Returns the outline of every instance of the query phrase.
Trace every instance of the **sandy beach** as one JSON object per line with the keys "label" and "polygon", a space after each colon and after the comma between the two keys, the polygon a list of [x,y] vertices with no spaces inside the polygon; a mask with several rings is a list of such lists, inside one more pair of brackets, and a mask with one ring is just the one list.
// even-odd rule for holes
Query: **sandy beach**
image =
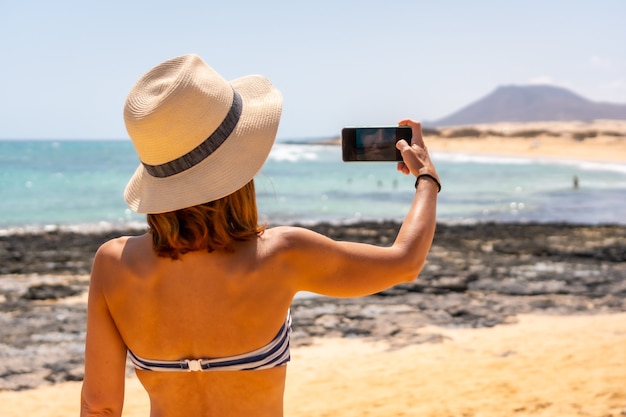
{"label": "sandy beach", "polygon": [[[623,348],[626,338],[626,314],[607,316],[557,317],[521,316],[518,324],[479,329],[455,329],[425,328],[422,332],[442,333],[446,339],[440,344],[428,344],[412,346],[395,351],[386,351],[384,345],[364,346],[355,341],[327,342],[334,351],[315,361],[309,355],[324,354],[315,347],[304,349],[296,355],[299,365],[294,366],[294,371],[303,371],[293,378],[287,394],[287,411],[294,416],[463,416],[618,416],[626,413],[626,352]],[[312,363],[325,363],[320,370]],[[321,404],[316,398],[329,398]]]}
{"label": "sandy beach", "polygon": [[[517,324],[478,329],[446,329],[431,327],[420,329],[422,333],[444,334],[445,338],[441,343],[415,345],[393,350],[385,343],[333,338],[315,341],[313,345],[294,349],[289,367],[285,404],[285,416],[304,417],[335,416],[351,417],[430,416],[480,416],[484,417],[519,416],[624,416],[626,410],[626,313],[606,315],[580,316],[520,316]],[[39,416],[58,417],[78,415],[79,382],[70,382],[23,392],[0,391],[0,405],[3,417]],[[123,416],[130,417],[148,416],[149,411],[147,398],[136,378],[129,378],[127,382],[127,402]]]}
{"label": "sandy beach", "polygon": [[[420,281],[360,300],[303,299],[294,304],[294,336],[285,401],[286,417],[421,416],[432,417],[574,416],[626,417],[626,227],[617,225],[578,227],[557,224],[535,225],[496,225],[486,227],[439,225],[429,260]],[[81,345],[89,262],[98,244],[114,235],[115,231],[103,235],[91,236],[54,233],[37,236],[0,236],[0,359],[0,383],[0,417],[49,417],[78,415],[81,371],[80,351],[67,358],[63,355]],[[448,128],[426,136],[431,151],[491,154],[523,157],[575,159],[626,164],[626,121],[599,121],[591,123],[557,123],[513,124]],[[351,226],[317,225],[317,230],[335,238],[367,241],[374,244],[388,244],[397,230],[398,224],[359,224]],[[145,393],[135,377],[129,374],[124,417],[149,416],[149,407]],[[27,369],[35,352],[45,353],[58,367],[46,363]],[[455,136],[463,128],[470,136]]]}
{"label": "sandy beach", "polygon": [[567,159],[591,161],[626,163],[626,121],[608,120],[598,120],[593,122],[555,122],[509,123],[441,128],[435,134],[425,131],[425,138],[431,151],[438,151],[481,154],[493,154],[505,156],[545,159]]}

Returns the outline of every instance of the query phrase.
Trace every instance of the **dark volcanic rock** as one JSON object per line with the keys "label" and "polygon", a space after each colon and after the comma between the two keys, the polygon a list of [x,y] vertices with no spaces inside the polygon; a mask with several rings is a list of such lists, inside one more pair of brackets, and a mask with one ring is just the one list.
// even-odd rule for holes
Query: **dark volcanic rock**
{"label": "dark volcanic rock", "polygon": [[45,300],[52,299],[54,300],[79,294],[81,290],[77,288],[73,288],[66,285],[58,284],[40,284],[29,287],[26,293],[22,297],[28,300]]}
{"label": "dark volcanic rock", "polygon": [[[293,345],[309,344],[317,337],[360,337],[387,341],[392,348],[414,343],[441,342],[443,337],[419,331],[424,325],[482,327],[514,322],[516,315],[526,313],[563,314],[626,312],[626,226],[581,226],[562,224],[479,224],[456,226],[439,225],[427,263],[418,280],[400,285],[371,296],[355,299],[333,299],[325,297],[304,297],[294,300],[292,308],[294,322]],[[95,251],[105,241],[123,233],[84,234],[54,233],[0,236],[0,390],[28,389],[42,384],[83,379],[82,368],[86,309],[84,297],[88,287],[88,274]],[[352,225],[319,224],[310,228],[338,240],[358,241],[385,246],[392,244],[400,225],[393,222],[369,222]]]}

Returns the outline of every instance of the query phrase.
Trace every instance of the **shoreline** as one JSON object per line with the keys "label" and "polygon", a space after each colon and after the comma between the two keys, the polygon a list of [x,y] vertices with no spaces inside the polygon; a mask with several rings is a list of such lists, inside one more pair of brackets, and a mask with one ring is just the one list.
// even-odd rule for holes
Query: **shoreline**
{"label": "shoreline", "polygon": [[[470,224],[438,223],[435,240],[425,268],[417,281],[360,299],[330,299],[323,297],[302,297],[293,301],[294,332],[292,342],[294,357],[307,350],[315,351],[315,358],[294,361],[292,368],[332,358],[336,354],[347,359],[346,372],[355,372],[351,359],[380,348],[375,360],[388,366],[378,375],[401,375],[400,365],[428,350],[434,362],[447,352],[444,346],[453,338],[448,332],[460,329],[477,335],[488,329],[501,334],[511,329],[519,329],[528,315],[539,317],[544,324],[558,318],[584,324],[594,319],[610,322],[626,313],[626,224],[577,224],[557,222],[532,223],[478,222]],[[82,356],[88,275],[96,248],[105,241],[121,235],[143,233],[146,228],[136,224],[121,228],[109,223],[104,229],[69,226],[48,226],[19,228],[0,233],[0,336],[3,360],[0,364],[0,399],[6,398],[15,413],[23,414],[39,401],[53,404],[59,394],[50,394],[55,398],[38,400],[40,392],[56,393],[70,384],[76,390],[82,377]],[[558,140],[566,150],[573,139],[548,135],[539,145],[530,148],[533,140],[502,137],[454,138],[434,137],[426,139],[432,152],[458,153],[463,143],[464,154],[476,156],[568,160],[570,155],[548,153],[548,141]],[[355,240],[383,246],[392,243],[400,222],[380,220],[338,224],[322,222],[303,225],[338,240]],[[492,397],[513,398],[519,403],[515,409],[501,407],[498,415],[515,414],[521,416],[546,405],[550,400],[515,397],[513,390],[492,391]],[[447,369],[452,375],[463,369],[470,385],[475,380],[479,359],[472,354],[473,345],[456,348],[458,369]],[[315,383],[319,392],[312,397],[325,398],[341,388],[332,385],[333,378],[320,376],[324,382]],[[547,335],[529,337],[528,345],[553,347],[557,340]],[[511,381],[502,381],[497,374],[487,372],[478,379],[488,385],[516,385]],[[462,408],[441,409],[431,413],[476,413],[477,407],[468,401]],[[294,415],[320,415],[319,404],[302,405]],[[573,160],[600,163],[599,153],[588,147],[586,158]],[[411,377],[405,374],[402,378],[388,384],[391,390],[400,390]],[[615,408],[587,408],[588,413],[618,413]],[[540,379],[531,386],[521,386],[517,392],[536,392]],[[415,374],[436,373],[437,368],[419,368],[413,370]],[[304,371],[302,390],[309,389],[310,372]],[[453,404],[469,397],[461,386]],[[434,379],[433,386],[452,386],[449,380]],[[527,146],[526,153],[497,145]],[[626,157],[615,152],[616,164],[626,165]],[[387,409],[379,415],[402,415],[403,411]],[[613,343],[624,343],[623,331],[617,328],[612,333],[622,338]],[[601,390],[598,380],[591,380],[591,391]],[[394,402],[390,400],[366,406],[370,409]],[[558,415],[577,415],[572,411],[553,410]],[[537,367],[550,367],[550,358],[545,358]],[[145,415],[145,410],[134,414],[132,405],[125,415]],[[58,399],[60,410],[68,405],[61,395]],[[355,403],[345,407],[361,411],[365,408]],[[33,414],[48,415],[49,409],[41,408]],[[394,352],[412,352],[395,360]],[[590,147],[593,137],[580,141]],[[576,341],[576,332],[564,336]],[[504,358],[523,356],[505,353]],[[585,333],[591,342],[597,336]],[[345,409],[337,415],[350,416]],[[433,394],[415,387],[426,396]],[[601,140],[597,146],[609,149]],[[445,142],[448,149],[436,149]]]}
{"label": "shoreline", "polygon": [[[62,234],[84,236],[116,236],[141,234],[147,232],[147,223],[135,222],[129,223],[115,223],[63,224],[27,225],[0,227],[0,239],[8,239],[12,237],[47,236]],[[436,224],[444,226],[476,226],[493,224],[548,225],[560,224],[574,226],[588,227],[617,226],[626,226],[626,219],[622,222],[580,222],[561,220],[528,220],[524,219],[518,220],[495,220],[488,218],[484,219],[466,219],[462,220],[438,219]],[[326,219],[311,221],[294,220],[289,222],[277,223],[268,223],[268,228],[283,226],[297,226],[311,228],[322,227],[329,225],[340,227],[350,227],[356,225],[375,225],[393,223],[401,224],[401,219],[386,218],[374,219],[365,218],[361,219],[339,220],[326,220]],[[623,167],[626,169],[626,162]]]}
{"label": "shoreline", "polygon": [[[491,157],[527,158],[554,161],[567,160],[583,162],[626,164],[626,120],[596,120],[591,122],[570,121],[560,122],[505,122],[489,124],[450,126],[435,128],[423,127],[423,136],[430,151],[474,155],[482,155]],[[341,145],[341,138],[318,142],[325,144]]]}
{"label": "shoreline", "polygon": [[[387,343],[392,350],[416,345],[440,343],[445,337],[422,333],[426,326],[446,328],[491,328],[516,323],[520,315],[535,314],[547,316],[587,315],[592,316],[626,312],[626,225],[583,226],[559,223],[543,224],[492,223],[476,225],[438,225],[434,241],[425,267],[416,281],[399,285],[371,296],[352,299],[339,299],[323,297],[297,297],[292,304],[293,329],[292,347],[313,345],[320,338],[343,338],[363,340],[369,343]],[[122,233],[85,234],[57,233],[0,237],[0,337],[3,357],[10,360],[0,361],[0,391],[29,390],[44,386],[82,379],[86,300],[91,262],[98,245]],[[383,246],[391,245],[401,224],[397,222],[364,222],[350,225],[320,224],[309,227],[336,240],[357,241]]]}
{"label": "shoreline", "polygon": [[545,162],[577,162],[608,163],[622,165],[626,165],[626,139],[617,142],[611,146],[589,140],[584,143],[572,139],[556,138],[548,137],[536,139],[505,138],[499,137],[465,138],[431,138],[425,137],[430,152],[451,153],[480,156],[491,158],[525,158]]}
{"label": "shoreline", "polygon": [[[419,279],[368,297],[353,299],[333,299],[321,296],[296,298],[292,307],[294,329],[285,403],[286,415],[299,416],[337,415],[343,417],[371,416],[416,415],[549,416],[626,415],[626,362],[622,347],[626,344],[626,224],[578,224],[558,222],[449,224],[439,223],[428,261]],[[120,235],[144,233],[142,225],[120,228],[108,224],[105,230],[52,226],[0,232],[0,406],[7,417],[26,415],[53,417],[77,414],[82,369],[87,291],[92,258],[100,243]],[[337,224],[320,222],[303,226],[338,240],[352,240],[385,246],[391,244],[400,225],[397,221],[380,220]],[[147,416],[147,400],[130,366],[124,417]],[[527,155],[518,153],[504,157],[565,160],[561,155],[545,156],[551,134]],[[427,138],[431,151],[438,152],[431,143],[445,141],[451,146],[464,140],[468,147],[489,143],[483,139]],[[482,156],[479,147],[464,154]],[[494,143],[510,139],[493,134]],[[618,164],[626,166],[626,156],[620,156]],[[519,144],[533,145],[524,138]],[[499,157],[494,153],[483,153],[488,157]]]}
{"label": "shoreline", "polygon": [[464,126],[445,127],[437,130],[437,136],[432,136],[426,130],[425,139],[430,150],[442,152],[457,152],[475,154],[498,155],[506,157],[523,157],[546,160],[566,160],[626,164],[626,121],[614,120],[598,120],[591,122],[540,122],[483,124]]}
{"label": "shoreline", "polygon": [[[433,159],[453,159],[457,157],[475,159],[481,162],[482,158],[502,159],[507,158],[527,159],[532,163],[577,164],[577,168],[614,172],[620,175],[626,174],[626,120],[600,120],[588,123],[574,122],[502,123],[481,125],[444,127],[436,130],[425,128],[424,133],[428,147],[433,153]],[[140,220],[129,220],[127,224],[111,222],[98,222],[79,224],[35,224],[14,226],[8,225],[0,226],[0,236],[58,231],[63,233],[72,231],[101,233],[106,231],[127,229],[131,231],[145,227],[145,223]],[[335,146],[340,144],[340,138],[326,141],[304,142],[298,144],[323,144]],[[314,219],[306,224],[317,223]]]}

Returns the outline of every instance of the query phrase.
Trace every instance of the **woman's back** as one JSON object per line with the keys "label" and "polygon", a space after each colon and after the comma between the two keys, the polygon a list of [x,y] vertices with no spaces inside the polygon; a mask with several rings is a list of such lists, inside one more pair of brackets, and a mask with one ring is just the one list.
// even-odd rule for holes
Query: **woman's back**
{"label": "woman's back", "polygon": [[[210,359],[242,354],[267,345],[285,323],[289,305],[294,294],[284,270],[282,274],[275,273],[281,266],[271,260],[281,258],[271,240],[274,232],[268,230],[264,236],[252,241],[237,243],[232,252],[216,251],[211,253],[200,251],[184,254],[180,260],[158,257],[154,253],[149,235],[115,240],[103,248],[119,266],[114,269],[115,273],[104,277],[103,291],[112,317],[127,347],[137,356],[151,360]],[[207,410],[207,415],[238,415],[232,408],[234,404],[241,408],[242,416],[247,406],[253,407],[255,416],[267,409],[267,415],[278,416],[277,404],[281,407],[286,367],[280,366],[270,369],[246,371],[166,372],[137,370],[138,376],[150,395],[154,415],[160,415],[159,409],[167,415],[186,406],[190,410]],[[228,408],[219,412],[221,405]]]}

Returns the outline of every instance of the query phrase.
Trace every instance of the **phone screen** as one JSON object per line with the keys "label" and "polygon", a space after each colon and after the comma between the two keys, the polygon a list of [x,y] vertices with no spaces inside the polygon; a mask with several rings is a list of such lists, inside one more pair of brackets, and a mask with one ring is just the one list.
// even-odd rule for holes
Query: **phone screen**
{"label": "phone screen", "polygon": [[344,128],[342,131],[342,152],[344,161],[402,161],[400,152],[396,148],[396,142],[401,139],[405,139],[410,143],[412,135],[410,127],[403,126],[399,127],[364,127]]}

